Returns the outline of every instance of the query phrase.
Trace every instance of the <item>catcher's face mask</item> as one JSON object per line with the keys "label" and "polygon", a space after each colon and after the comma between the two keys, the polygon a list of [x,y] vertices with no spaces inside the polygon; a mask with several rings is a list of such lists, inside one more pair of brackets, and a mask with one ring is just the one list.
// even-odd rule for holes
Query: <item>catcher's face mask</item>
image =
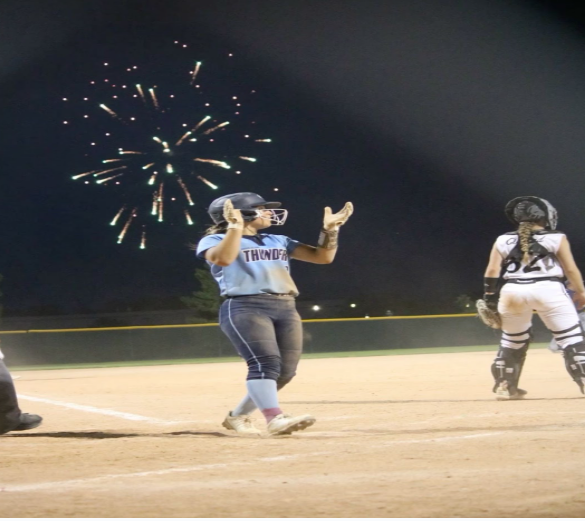
{"label": "catcher's face mask", "polygon": [[557,226],[558,215],[556,210],[547,200],[533,196],[522,196],[514,199],[508,202],[505,208],[505,213],[509,220],[518,226],[522,222],[538,222],[543,221],[547,230],[555,230]]}

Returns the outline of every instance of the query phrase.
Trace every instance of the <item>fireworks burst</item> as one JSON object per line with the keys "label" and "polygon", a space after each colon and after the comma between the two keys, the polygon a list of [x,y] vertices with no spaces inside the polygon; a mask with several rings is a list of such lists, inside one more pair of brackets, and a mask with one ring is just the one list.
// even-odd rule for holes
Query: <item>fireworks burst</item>
{"label": "fireworks burst", "polygon": [[[117,212],[110,219],[109,225],[120,228],[116,240],[119,244],[132,235],[141,249],[146,249],[149,227],[167,221],[192,226],[195,222],[192,212],[200,193],[204,194],[206,204],[209,199],[209,190],[216,190],[234,174],[241,174],[245,165],[256,162],[255,147],[258,143],[270,143],[271,139],[256,135],[252,108],[246,113],[246,106],[251,105],[255,89],[236,96],[215,93],[213,87],[206,91],[202,84],[205,80],[205,68],[200,61],[192,62],[192,68],[173,81],[169,74],[154,75],[135,65],[127,66],[108,61],[104,66],[102,78],[89,81],[87,93],[77,97],[68,95],[62,99],[70,111],[63,122],[77,140],[86,135],[91,149],[86,155],[89,163],[86,171],[72,175],[72,179],[109,187],[112,198],[121,198]],[[185,44],[174,42],[178,47],[185,48]]]}

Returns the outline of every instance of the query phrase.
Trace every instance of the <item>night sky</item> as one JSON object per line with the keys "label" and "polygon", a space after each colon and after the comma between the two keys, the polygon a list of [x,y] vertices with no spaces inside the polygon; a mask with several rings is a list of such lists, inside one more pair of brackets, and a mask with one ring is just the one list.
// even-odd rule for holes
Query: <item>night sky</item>
{"label": "night sky", "polygon": [[[0,3],[0,114],[2,171],[0,192],[2,301],[7,315],[35,311],[72,313],[123,308],[140,299],[167,300],[196,290],[194,270],[204,266],[187,247],[211,223],[204,210],[214,198],[229,192],[254,191],[271,200],[280,200],[290,213],[286,226],[271,230],[315,245],[325,205],[338,211],[346,201],[354,202],[355,214],[341,232],[339,254],[331,267],[295,262],[291,270],[304,299],[370,300],[398,314],[451,312],[458,294],[480,297],[484,269],[494,237],[511,229],[502,211],[506,201],[523,194],[547,198],[560,212],[559,228],[568,234],[578,265],[584,270],[585,242],[582,207],[585,190],[585,38],[582,14],[564,2],[477,0],[413,0],[149,1],[63,0],[54,2],[11,0]],[[83,106],[66,106],[61,98],[83,99],[91,77],[105,78],[103,62],[125,67],[131,62],[155,72],[160,89],[181,88],[175,71],[190,68],[196,59],[204,62],[200,82],[218,95],[258,90],[252,106],[259,136],[273,138],[241,176],[217,173],[218,192],[193,182],[195,226],[166,222],[149,235],[147,248],[140,251],[138,234],[117,245],[117,231],[108,225],[125,195],[111,186],[84,185],[70,176],[91,169],[87,143],[104,129],[82,121]],[[62,122],[79,113],[67,129]],[[186,43],[187,50],[173,44],[174,40]]]}

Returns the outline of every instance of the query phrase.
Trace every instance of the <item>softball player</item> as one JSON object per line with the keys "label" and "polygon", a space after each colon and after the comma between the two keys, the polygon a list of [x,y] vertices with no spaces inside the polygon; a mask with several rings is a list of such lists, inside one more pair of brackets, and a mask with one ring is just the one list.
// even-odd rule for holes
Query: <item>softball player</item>
{"label": "softball player", "polygon": [[547,328],[551,331],[564,356],[566,369],[584,394],[585,380],[585,346],[583,332],[575,306],[564,287],[565,277],[569,281],[574,291],[574,301],[579,308],[585,307],[585,289],[581,273],[576,265],[566,235],[556,230],[557,212],[548,201],[534,196],[524,196],[513,199],[506,205],[505,212],[508,218],[519,227],[516,231],[499,236],[493,246],[484,279],[484,298],[490,307],[497,308],[502,320],[502,335],[498,353],[491,368],[495,383],[493,390],[498,400],[520,399],[527,393],[517,387],[530,342],[533,309],[537,312]]}
{"label": "softball player", "polygon": [[22,413],[19,408],[15,388],[10,374],[3,361],[3,355],[0,350],[0,434],[4,434],[11,431],[17,431],[33,429],[40,425],[42,421],[42,417],[34,414]]}
{"label": "softball player", "polygon": [[283,225],[288,213],[279,202],[268,202],[256,193],[245,192],[227,195],[212,201],[208,211],[214,223],[197,247],[197,256],[206,260],[225,300],[220,309],[220,327],[248,365],[247,386],[248,395],[226,416],[222,426],[241,434],[260,434],[249,415],[258,407],[266,419],[268,433],[272,435],[288,434],[311,426],[317,420],[311,415],[292,416],[282,413],[276,392],[290,382],[295,375],[302,350],[302,324],[294,302],[298,292],[290,273],[289,258],[320,264],[330,264],[336,255],[339,227],[345,223],[353,212],[353,206],[349,201],[339,213],[332,213],[331,208],[325,208],[323,227],[316,247],[305,245],[282,235],[259,233],[272,225]]}

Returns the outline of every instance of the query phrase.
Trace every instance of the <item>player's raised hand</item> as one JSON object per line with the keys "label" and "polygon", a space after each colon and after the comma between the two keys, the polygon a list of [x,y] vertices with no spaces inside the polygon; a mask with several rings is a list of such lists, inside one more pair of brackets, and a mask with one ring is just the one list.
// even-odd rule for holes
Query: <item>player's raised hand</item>
{"label": "player's raised hand", "polygon": [[228,229],[238,229],[242,230],[244,227],[244,221],[240,210],[233,207],[233,204],[230,199],[227,199],[224,204],[223,211],[223,215],[225,220],[228,224]]}
{"label": "player's raised hand", "polygon": [[344,206],[340,211],[336,213],[332,213],[332,209],[329,207],[325,207],[324,211],[324,215],[323,226],[325,230],[334,230],[338,229],[341,225],[345,224],[353,212],[353,205],[351,202],[347,202]]}

